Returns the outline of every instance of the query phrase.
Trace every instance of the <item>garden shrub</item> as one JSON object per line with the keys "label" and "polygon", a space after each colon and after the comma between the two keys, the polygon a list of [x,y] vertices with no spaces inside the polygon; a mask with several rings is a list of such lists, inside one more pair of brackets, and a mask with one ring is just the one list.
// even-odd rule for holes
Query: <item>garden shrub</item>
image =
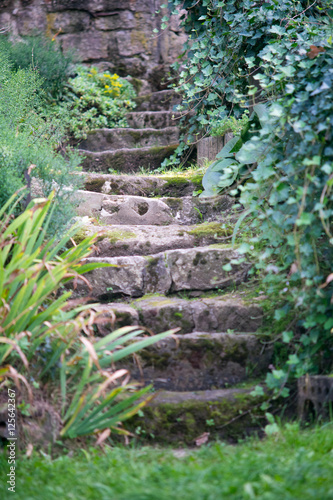
{"label": "garden shrub", "polygon": [[100,72],[94,67],[88,68],[84,66],[79,66],[76,68],[77,76],[69,79],[63,101],[54,111],[64,118],[67,122],[68,130],[71,135],[78,139],[86,137],[87,132],[93,129],[100,128],[105,128],[124,127],[128,126],[125,115],[135,107],[134,99],[136,95],[133,85],[124,78],[121,78],[116,74],[111,75],[108,71]]}
{"label": "garden shrub", "polygon": [[272,307],[278,339],[283,341],[289,349],[288,361],[275,367],[267,378],[268,385],[287,396],[286,385],[291,375],[298,377],[307,372],[332,372],[333,331],[332,274],[333,242],[331,223],[333,204],[332,189],[333,179],[333,102],[332,98],[333,70],[332,24],[333,10],[330,2],[325,0],[313,2],[288,0],[253,3],[245,0],[223,2],[215,0],[191,1],[170,0],[169,6],[182,6],[188,11],[183,24],[191,36],[187,48],[187,57],[180,78],[180,87],[184,95],[183,109],[194,108],[195,113],[190,130],[190,135],[199,130],[209,131],[211,124],[228,116],[238,119],[247,108],[251,113],[255,104],[267,102],[267,107],[261,118],[261,126],[252,128],[242,147],[222,153],[222,160],[231,163],[216,176],[216,188],[227,187],[227,192],[240,197],[240,202],[246,209],[244,215],[250,214],[256,237],[241,246],[240,252],[252,254],[257,260],[256,268],[264,277],[267,292],[272,300]]}
{"label": "garden shrub", "polygon": [[39,194],[48,196],[52,190],[56,191],[57,204],[52,223],[52,231],[59,229],[62,225],[68,223],[71,217],[75,215],[74,206],[74,192],[79,184],[79,177],[72,174],[78,170],[79,158],[77,153],[68,151],[66,159],[60,152],[60,148],[63,137],[63,128],[56,119],[49,116],[45,117],[44,107],[45,103],[38,93],[41,87],[41,80],[39,75],[34,69],[25,69],[13,70],[8,57],[0,51],[0,207],[4,204],[16,190],[24,186],[32,179],[32,183],[37,180]]}
{"label": "garden shrub", "polygon": [[[32,404],[33,388],[42,389],[44,384],[51,384],[56,396],[49,401],[61,412],[63,426],[60,435],[64,437],[74,437],[98,432],[110,427],[117,431],[118,425],[140,409],[148,400],[138,401],[151,387],[137,391],[135,385],[129,384],[127,370],[114,370],[114,363],[123,358],[168,336],[172,331],[152,336],[142,336],[143,332],[139,327],[127,327],[114,331],[96,342],[94,327],[101,320],[96,313],[93,304],[85,305],[83,300],[71,300],[72,291],[64,290],[63,285],[69,281],[83,279],[82,274],[99,267],[107,267],[109,264],[87,263],[85,259],[91,252],[94,237],[86,238],[77,245],[66,250],[62,250],[79,228],[74,226],[62,238],[45,241],[46,231],[51,219],[53,194],[47,199],[35,199],[16,219],[11,218],[16,204],[20,201],[13,195],[0,211],[0,380],[2,384],[11,378],[16,385],[24,383]],[[61,394],[61,402],[57,401],[57,394]]]}
{"label": "garden shrub", "polygon": [[58,100],[62,96],[64,87],[73,68],[73,53],[69,51],[63,52],[55,40],[40,36],[23,37],[17,40],[12,40],[5,36],[0,39],[0,50],[6,54],[12,66],[13,70],[26,69],[35,69],[41,77],[41,86],[48,100]]}

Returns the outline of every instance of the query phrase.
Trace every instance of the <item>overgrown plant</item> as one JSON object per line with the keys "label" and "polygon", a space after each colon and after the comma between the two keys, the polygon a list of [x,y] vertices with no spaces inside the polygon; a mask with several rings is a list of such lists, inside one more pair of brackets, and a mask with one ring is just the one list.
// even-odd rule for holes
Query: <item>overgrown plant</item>
{"label": "overgrown plant", "polygon": [[[290,376],[299,376],[307,372],[331,372],[333,340],[332,333],[332,232],[331,227],[332,207],[333,162],[332,135],[333,121],[332,92],[333,76],[332,22],[333,12],[330,1],[322,0],[313,2],[288,0],[253,3],[248,1],[188,0],[170,0],[169,6],[183,6],[188,12],[183,24],[190,36],[184,71],[180,75],[180,88],[184,94],[183,108],[197,110],[189,133],[194,133],[200,127],[207,131],[214,119],[220,119],[228,114],[238,119],[244,108],[251,110],[257,102],[269,102],[268,112],[262,123],[245,142],[233,159],[229,150],[223,161],[231,162],[217,174],[215,189],[226,188],[226,182],[234,181],[242,205],[246,207],[245,215],[251,213],[252,227],[256,237],[242,245],[240,251],[253,253],[257,260],[257,268],[265,277],[266,289],[272,300],[276,336],[287,345],[287,362],[280,360],[267,378],[269,386],[285,396],[288,392],[286,386]],[[251,174],[246,183],[241,175],[237,178],[242,163]]]}
{"label": "overgrown plant", "polygon": [[24,186],[27,182],[30,183],[30,195],[48,196],[52,190],[56,191],[56,207],[52,222],[52,231],[58,230],[74,216],[75,197],[74,193],[80,182],[79,176],[72,174],[79,170],[79,155],[75,152],[67,151],[66,157],[60,153],[61,144],[63,139],[63,126],[52,117],[45,117],[44,108],[45,102],[38,93],[41,88],[41,80],[37,72],[32,69],[24,69],[14,70],[6,54],[0,50],[0,208],[16,190]]}
{"label": "overgrown plant", "polygon": [[33,69],[37,71],[41,79],[41,89],[49,102],[56,101],[62,97],[65,85],[71,73],[73,65],[73,53],[68,51],[66,52],[62,51],[60,47],[55,40],[40,36],[30,36],[21,38],[17,40],[12,40],[7,36],[3,35],[0,39],[0,50],[6,54],[14,70],[24,69],[28,70]]}
{"label": "overgrown plant", "polygon": [[124,328],[113,332],[96,343],[93,326],[104,320],[96,312],[93,305],[85,305],[82,300],[71,300],[71,291],[61,291],[62,285],[70,280],[87,280],[81,275],[104,264],[88,263],[83,260],[90,254],[94,237],[87,238],[78,245],[62,251],[68,241],[78,229],[74,227],[58,241],[54,238],[45,243],[45,236],[52,213],[52,195],[47,199],[37,199],[32,201],[26,210],[13,220],[12,215],[19,200],[12,197],[0,211],[0,380],[4,383],[10,378],[19,386],[23,381],[31,401],[33,394],[31,382],[41,386],[48,381],[59,386],[62,399],[63,437],[72,437],[102,431],[109,428],[118,429],[117,424],[125,420],[138,411],[148,400],[139,399],[149,391],[149,387],[137,391],[134,385],[129,383],[127,370],[115,370],[115,362],[173,333],[167,332],[154,336],[142,337],[143,331],[136,327]]}
{"label": "overgrown plant", "polygon": [[[174,71],[179,74],[179,80],[174,88],[182,94],[183,102],[177,109],[184,114],[190,125],[187,130],[187,135],[183,139],[171,162],[179,163],[190,144],[196,142],[202,133],[209,134],[217,128],[222,121],[244,119],[244,111],[262,100],[270,100],[281,86],[277,79],[275,89],[259,89],[256,85],[255,76],[261,63],[259,55],[262,49],[279,38],[284,25],[291,27],[295,24],[325,22],[330,1],[322,0],[311,2],[307,0],[271,0],[254,3],[247,0],[168,0],[163,6],[168,6],[170,14],[177,14],[182,9],[186,9],[186,14],[181,16],[183,28],[188,35],[188,41],[184,46],[183,59],[174,64]],[[297,42],[290,38],[290,45]],[[165,16],[166,24],[170,16]]]}
{"label": "overgrown plant", "polygon": [[88,68],[84,66],[77,66],[76,70],[77,76],[69,79],[63,101],[54,111],[65,118],[67,124],[69,133],[77,139],[85,138],[88,132],[93,129],[106,127],[110,128],[117,127],[124,127],[128,126],[125,115],[135,107],[134,99],[136,95],[134,88],[130,82],[124,78],[120,77],[116,74],[111,75],[108,71],[100,72],[94,67]]}

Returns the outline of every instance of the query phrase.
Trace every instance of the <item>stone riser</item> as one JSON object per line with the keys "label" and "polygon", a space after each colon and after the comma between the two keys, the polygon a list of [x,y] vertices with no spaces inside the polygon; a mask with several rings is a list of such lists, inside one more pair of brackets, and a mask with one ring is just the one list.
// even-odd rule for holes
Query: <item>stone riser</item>
{"label": "stone riser", "polygon": [[196,439],[208,432],[207,440],[212,437],[230,441],[234,443],[263,427],[266,423],[264,415],[265,411],[260,409],[260,404],[266,400],[268,396],[254,397],[250,394],[254,387],[244,389],[226,389],[190,392],[162,391],[158,393],[148,406],[143,409],[143,415],[134,417],[129,423],[129,428],[134,432],[139,427],[143,436],[154,443],[170,444],[179,446],[196,444]]}
{"label": "stone riser", "polygon": [[171,127],[179,125],[179,119],[181,115],[180,113],[169,111],[157,111],[153,112],[147,111],[146,112],[142,111],[143,112],[131,112],[126,115],[127,121],[129,126],[135,129],[146,128],[162,129],[166,127]]}
{"label": "stone riser", "polygon": [[140,351],[132,362],[126,361],[120,363],[119,367],[129,369],[133,378],[146,384],[153,384],[155,389],[163,389],[175,391],[197,391],[218,389],[241,383],[249,377],[255,378],[267,371],[272,355],[272,347],[265,350],[262,343],[254,335],[244,334],[236,334],[232,335],[223,333],[208,334],[195,332],[191,334],[179,335],[174,338],[164,340],[155,345]]}
{"label": "stone riser", "polygon": [[111,171],[115,171],[123,173],[132,173],[140,171],[140,168],[150,169],[152,171],[160,167],[163,160],[172,155],[179,144],[172,144],[174,145],[165,146],[127,149],[123,149],[114,151],[94,152],[82,150],[78,150],[83,155],[82,164],[83,170],[88,171],[108,173]]}
{"label": "stone riser", "polygon": [[161,130],[157,130],[152,128],[140,129],[129,128],[97,129],[89,132],[87,138],[79,144],[80,150],[86,150],[92,152],[108,151],[122,149],[154,147],[167,146],[171,144],[175,144],[179,142],[179,129],[176,127],[169,127]]}
{"label": "stone riser", "polygon": [[197,198],[193,197],[173,198],[161,198],[155,199],[131,196],[105,195],[101,193],[97,193],[84,191],[78,191],[77,197],[80,203],[77,209],[77,214],[83,216],[88,215],[93,217],[97,217],[103,224],[112,225],[150,225],[191,224],[200,223],[203,219],[207,221],[216,220],[222,220],[230,211],[233,205],[233,200],[226,196],[220,196],[209,198]]}
{"label": "stone riser", "polygon": [[165,111],[169,110],[172,111],[175,106],[181,102],[181,97],[172,90],[166,90],[144,95],[136,98],[135,101],[137,105],[136,108],[136,112],[143,111],[149,111],[153,112],[158,111]]}
{"label": "stone riser", "polygon": [[128,175],[124,176],[108,174],[83,174],[85,177],[85,188],[87,191],[96,192],[107,194],[141,196],[152,198],[158,196],[179,197],[192,195],[193,191],[197,190],[202,187],[201,181],[203,175],[197,175],[194,182],[190,179],[178,177],[176,178],[168,176],[140,176]]}
{"label": "stone riser", "polygon": [[[177,225],[173,224],[166,227],[162,226],[142,225],[101,226],[89,224],[85,225],[78,233],[74,239],[78,244],[84,237],[97,235],[97,239],[91,256],[104,257],[112,257],[136,255],[147,255],[167,251],[166,250],[191,248],[213,244],[230,242],[230,237],[228,231],[222,230],[220,223],[211,223],[191,226]],[[204,233],[203,227],[207,229],[207,234]],[[203,234],[196,232],[201,229]]]}
{"label": "stone riser", "polygon": [[[149,293],[170,293],[185,290],[202,290],[221,289],[234,284],[239,284],[245,280],[249,265],[243,261],[241,264],[236,263],[239,256],[236,251],[229,248],[222,248],[201,247],[194,249],[188,249],[172,250],[146,257],[140,256],[117,257],[111,258],[87,258],[87,262],[107,263],[113,266],[94,270],[86,275],[92,287],[89,292],[86,285],[80,284],[77,288],[77,293],[83,295],[88,294],[101,300],[107,300],[117,296],[126,296],[139,297]],[[224,271],[223,266],[231,264],[231,271]]]}
{"label": "stone riser", "polygon": [[106,336],[111,330],[128,325],[139,325],[147,328],[156,334],[171,329],[180,328],[180,334],[187,334],[196,331],[203,331],[213,333],[232,331],[247,333],[255,332],[261,327],[263,314],[262,310],[257,304],[247,305],[240,300],[226,299],[222,297],[187,300],[156,295],[148,298],[138,299],[130,304],[114,303],[99,306],[97,310],[103,311],[103,318],[112,318],[114,314],[116,318],[115,324],[107,323],[98,328],[99,335]]}

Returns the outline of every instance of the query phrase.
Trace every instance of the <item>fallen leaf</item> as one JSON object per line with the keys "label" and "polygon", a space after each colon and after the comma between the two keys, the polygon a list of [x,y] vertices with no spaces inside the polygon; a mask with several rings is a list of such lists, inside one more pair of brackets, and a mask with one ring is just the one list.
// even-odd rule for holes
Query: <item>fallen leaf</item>
{"label": "fallen leaf", "polygon": [[108,428],[109,429],[105,429],[99,436],[96,442],[96,446],[98,446],[102,444],[110,435],[111,434],[111,430]]}
{"label": "fallen leaf", "polygon": [[210,434],[209,432],[206,432],[202,434],[202,435],[195,439],[195,442],[196,446],[201,446],[206,443],[208,442]]}
{"label": "fallen leaf", "polygon": [[27,447],[26,454],[24,455],[28,458],[30,458],[31,454],[32,456],[33,448],[34,448],[32,444],[30,442]]}
{"label": "fallen leaf", "polygon": [[326,52],[324,48],[320,46],[318,47],[314,45],[312,45],[311,44],[310,49],[307,53],[307,55],[310,59],[314,59],[320,53]]}

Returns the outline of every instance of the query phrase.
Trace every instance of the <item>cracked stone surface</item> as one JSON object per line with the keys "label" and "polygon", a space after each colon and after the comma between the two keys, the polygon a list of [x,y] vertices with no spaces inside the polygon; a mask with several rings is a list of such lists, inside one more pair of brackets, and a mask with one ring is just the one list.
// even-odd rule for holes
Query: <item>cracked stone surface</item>
{"label": "cracked stone surface", "polygon": [[[85,260],[89,262],[97,262],[110,264],[112,266],[94,270],[86,275],[92,286],[91,294],[95,297],[103,299],[117,295],[127,295],[135,297],[139,297],[148,293],[168,293],[185,290],[207,290],[226,287],[232,284],[239,284],[245,279],[249,265],[242,260],[238,263],[240,257],[236,251],[229,248],[216,248],[207,246],[194,249],[178,249],[147,256],[134,256],[106,258],[91,257]],[[78,287],[78,293],[85,294],[86,286],[81,283]],[[231,270],[226,272],[223,268],[226,264],[230,264]]]}
{"label": "cracked stone surface", "polygon": [[105,194],[142,196],[151,198],[157,196],[187,196],[192,195],[193,191],[197,189],[201,186],[201,177],[199,174],[199,183],[193,183],[190,179],[182,178],[178,178],[176,183],[174,178],[169,176],[153,176],[121,175],[107,174],[85,173],[85,189],[90,192],[97,192]]}
{"label": "cracked stone surface", "polygon": [[100,151],[97,152],[85,150],[78,150],[82,155],[82,164],[83,170],[107,173],[113,170],[124,173],[131,173],[138,172],[142,167],[153,170],[159,168],[164,160],[174,153],[179,144],[177,143],[165,146],[161,146],[130,148],[123,148],[118,150]]}
{"label": "cracked stone surface", "polygon": [[152,254],[172,249],[188,248],[207,245],[215,243],[230,242],[230,236],[219,235],[213,232],[205,234],[205,233],[197,235],[195,232],[203,225],[193,225],[189,226],[172,224],[167,226],[147,225],[122,225],[121,227],[112,225],[104,226],[100,226],[92,224],[88,221],[84,224],[82,236],[91,236],[97,233],[98,239],[94,246],[94,250],[91,256],[102,257],[109,257],[135,255],[147,255],[148,252]]}
{"label": "cracked stone surface", "polygon": [[232,199],[226,196],[218,196],[211,198],[197,198],[189,196],[184,196],[180,198],[171,197],[153,198],[149,198],[141,196],[117,195],[112,195],[95,192],[79,190],[76,194],[79,204],[77,211],[79,215],[98,217],[103,224],[126,225],[165,225],[173,223],[178,224],[190,224],[199,223],[203,220],[208,222],[213,221],[223,220],[225,216],[229,214],[232,208]]}
{"label": "cracked stone surface", "polygon": [[245,380],[249,371],[255,376],[261,375],[267,368],[271,360],[273,348],[264,346],[258,337],[248,334],[236,334],[196,332],[189,334],[181,335],[163,340],[139,352],[135,360],[122,363],[123,367],[129,368],[135,379],[142,380],[147,384],[153,383],[156,389],[167,389],[172,391],[209,390],[228,386],[233,384],[237,384]]}
{"label": "cracked stone surface", "polygon": [[162,129],[147,128],[143,129],[125,128],[108,129],[106,128],[93,130],[89,132],[87,138],[80,143],[80,149],[94,152],[116,150],[126,148],[152,147],[157,145],[162,146],[178,143],[179,139],[179,131],[178,127],[169,127]]}

